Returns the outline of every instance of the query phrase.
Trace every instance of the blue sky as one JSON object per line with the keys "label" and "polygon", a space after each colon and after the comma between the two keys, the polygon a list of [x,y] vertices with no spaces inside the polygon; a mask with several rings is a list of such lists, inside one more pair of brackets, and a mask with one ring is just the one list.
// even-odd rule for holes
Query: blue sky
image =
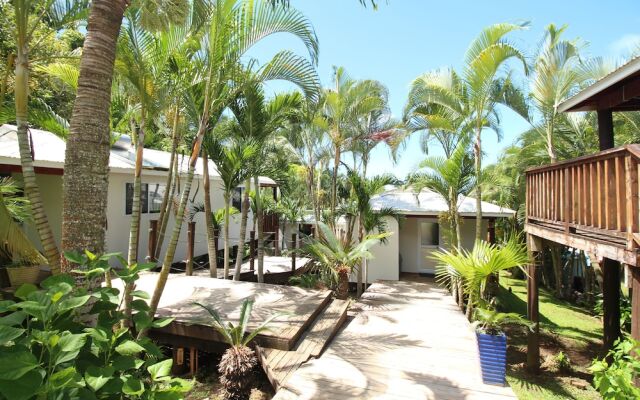
{"label": "blue sky", "polygon": [[[514,33],[510,39],[530,54],[548,23],[567,24],[566,38],[578,37],[588,43],[586,55],[622,58],[631,45],[640,39],[640,2],[636,0],[534,0],[451,0],[443,1],[421,0],[381,0],[377,11],[362,7],[357,0],[291,0],[291,4],[303,12],[313,22],[320,44],[318,72],[324,85],[329,85],[334,64],[344,66],[353,78],[380,80],[389,88],[390,104],[393,115],[400,118],[411,81],[421,73],[443,66],[459,68],[468,45],[483,27],[494,23],[530,21],[532,26],[526,31]],[[392,163],[385,148],[380,146],[374,150],[370,170],[371,175],[391,172],[402,178],[413,169],[424,156],[419,148],[419,139],[416,135],[410,139],[397,165]],[[486,153],[485,164],[495,161],[503,148],[511,143],[528,125],[518,117],[506,109],[502,114],[504,137],[500,143],[491,132],[484,136],[483,147]],[[252,54],[260,58],[284,47],[304,54],[304,47],[295,40],[278,35],[262,43]],[[270,90],[280,90],[283,86],[272,82]],[[435,146],[432,153],[439,153]]]}

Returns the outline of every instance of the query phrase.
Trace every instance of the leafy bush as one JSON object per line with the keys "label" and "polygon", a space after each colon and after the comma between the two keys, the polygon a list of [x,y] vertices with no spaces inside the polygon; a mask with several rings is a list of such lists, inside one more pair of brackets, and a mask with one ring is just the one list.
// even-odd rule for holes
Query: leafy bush
{"label": "leafy bush", "polygon": [[560,351],[554,358],[557,366],[557,370],[564,373],[567,373],[572,371],[572,366],[570,358],[562,351]]}
{"label": "leafy bush", "polygon": [[[21,301],[0,301],[0,366],[0,399],[21,400],[36,399],[181,399],[191,386],[190,382],[169,377],[173,360],[161,360],[163,355],[159,348],[148,338],[136,341],[130,329],[126,327],[119,290],[103,286],[90,290],[77,285],[78,281],[92,280],[108,271],[108,256],[99,257],[87,252],[84,256],[69,255],[68,259],[89,261],[94,268],[87,272],[78,272],[78,276],[56,275],[43,281],[40,288],[27,284],[18,289],[14,295]],[[167,319],[154,321],[148,316],[147,293],[134,290],[132,306],[135,311],[133,318],[136,329],[164,326],[172,321]],[[134,282],[138,277],[138,272],[150,266],[135,265],[116,273],[125,281]]]}
{"label": "leafy bush", "polygon": [[503,313],[492,309],[476,308],[474,316],[474,327],[480,332],[492,335],[500,335],[503,331],[503,327],[507,325],[518,325],[528,327],[529,329],[533,329],[533,324],[523,317],[516,313]]}
{"label": "leafy bush", "polygon": [[640,388],[635,386],[634,380],[640,376],[640,353],[638,349],[640,343],[630,338],[618,340],[608,355],[611,361],[601,360],[595,360],[590,368],[594,376],[594,386],[605,400],[630,400],[640,398]]}

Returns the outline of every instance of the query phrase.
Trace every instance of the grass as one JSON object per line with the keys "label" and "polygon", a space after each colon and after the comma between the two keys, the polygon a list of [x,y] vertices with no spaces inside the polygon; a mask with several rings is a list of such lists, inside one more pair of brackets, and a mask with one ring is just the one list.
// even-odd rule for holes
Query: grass
{"label": "grass", "polygon": [[[584,390],[572,384],[577,381],[588,385],[592,382],[587,368],[601,347],[602,331],[602,323],[587,310],[556,298],[548,291],[541,287],[539,304],[541,335],[541,356],[551,364],[544,365],[540,375],[529,374],[524,367],[526,359],[526,335],[515,331],[509,333],[509,364],[507,380],[520,400],[561,400],[574,399],[595,400],[601,398],[590,384]],[[526,315],[526,284],[524,280],[513,279],[507,274],[502,274],[500,278],[499,304],[504,311],[513,312]],[[554,356],[561,350],[572,360],[573,373],[568,374],[560,374],[552,368]]]}

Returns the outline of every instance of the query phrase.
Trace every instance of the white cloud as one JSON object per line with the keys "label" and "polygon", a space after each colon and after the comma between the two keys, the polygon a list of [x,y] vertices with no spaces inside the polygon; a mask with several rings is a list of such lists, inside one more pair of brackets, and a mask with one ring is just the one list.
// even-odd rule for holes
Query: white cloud
{"label": "white cloud", "polygon": [[616,57],[623,57],[627,56],[634,50],[640,46],[640,34],[625,34],[613,42],[609,45],[609,49],[612,55]]}

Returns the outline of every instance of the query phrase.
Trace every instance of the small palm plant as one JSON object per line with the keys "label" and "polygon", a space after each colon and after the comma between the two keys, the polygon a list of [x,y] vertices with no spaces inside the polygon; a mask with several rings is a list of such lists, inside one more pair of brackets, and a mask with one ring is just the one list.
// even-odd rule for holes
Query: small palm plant
{"label": "small palm plant", "polygon": [[501,247],[481,240],[476,242],[472,252],[461,248],[457,254],[447,251],[435,251],[432,256],[439,264],[436,269],[436,277],[439,282],[446,284],[459,279],[463,280],[463,288],[468,297],[467,310],[467,317],[471,319],[473,308],[478,304],[482,306],[488,301],[486,294],[486,288],[490,278],[501,271],[517,267],[521,268],[530,262],[526,247],[517,237],[513,237]]}
{"label": "small palm plant", "polygon": [[336,234],[325,224],[319,221],[318,226],[321,233],[321,239],[311,239],[310,243],[306,247],[307,252],[323,267],[334,275],[337,281],[337,285],[335,294],[338,299],[346,299],[348,293],[349,281],[349,276],[355,267],[364,259],[370,259],[373,257],[369,249],[374,245],[391,234],[389,232],[373,235],[367,235],[358,243],[344,243],[336,237]]}
{"label": "small palm plant", "polygon": [[498,335],[502,334],[504,325],[517,325],[527,327],[533,330],[533,324],[522,316],[516,313],[505,313],[492,309],[476,308],[474,318],[475,320],[473,324],[477,331],[491,335]]}
{"label": "small palm plant", "polygon": [[242,303],[238,325],[228,322],[224,322],[216,310],[199,303],[193,303],[203,308],[210,314],[214,321],[213,327],[219,332],[230,347],[224,353],[219,364],[220,382],[223,389],[222,397],[229,400],[240,400],[249,398],[253,376],[258,360],[254,350],[249,347],[252,340],[259,334],[268,329],[268,325],[282,314],[275,314],[266,319],[262,324],[252,331],[248,333],[248,325],[255,300],[247,298]]}

